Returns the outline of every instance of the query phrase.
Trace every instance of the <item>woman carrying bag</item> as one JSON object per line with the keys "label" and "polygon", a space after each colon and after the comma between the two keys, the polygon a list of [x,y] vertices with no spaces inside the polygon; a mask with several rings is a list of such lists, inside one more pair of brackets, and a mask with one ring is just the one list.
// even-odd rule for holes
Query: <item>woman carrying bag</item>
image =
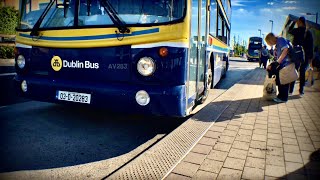
{"label": "woman carrying bag", "polygon": [[286,66],[289,65],[288,55],[289,47],[288,42],[285,38],[277,36],[276,37],[273,33],[269,33],[266,37],[265,39],[266,43],[270,46],[274,46],[274,44],[277,51],[276,54],[278,55],[276,60],[270,64],[267,68],[267,69],[271,74],[275,74],[276,76],[276,83],[278,86],[279,93],[278,93],[277,97],[272,100],[279,103],[286,102],[287,102],[288,98],[289,83],[287,84],[281,84],[280,81],[279,75],[279,71]]}

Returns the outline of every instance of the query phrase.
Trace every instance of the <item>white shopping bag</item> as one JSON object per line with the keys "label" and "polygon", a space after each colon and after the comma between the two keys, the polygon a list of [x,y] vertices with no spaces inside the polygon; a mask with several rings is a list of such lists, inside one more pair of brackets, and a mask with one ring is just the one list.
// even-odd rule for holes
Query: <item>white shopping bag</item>
{"label": "white shopping bag", "polygon": [[313,69],[310,67],[309,67],[306,72],[306,81],[305,86],[310,87],[314,84]]}
{"label": "white shopping bag", "polygon": [[276,77],[274,74],[270,79],[268,75],[267,75],[264,82],[263,94],[263,98],[266,100],[272,100],[277,97],[277,93],[276,82]]}

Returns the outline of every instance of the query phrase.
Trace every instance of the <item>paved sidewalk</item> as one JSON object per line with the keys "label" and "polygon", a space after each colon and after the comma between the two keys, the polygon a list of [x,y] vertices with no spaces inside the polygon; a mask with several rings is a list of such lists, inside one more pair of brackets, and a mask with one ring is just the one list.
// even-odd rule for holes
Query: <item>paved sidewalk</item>
{"label": "paved sidewalk", "polygon": [[320,154],[318,150],[320,147],[320,80],[316,80],[314,87],[306,87],[305,94],[302,98],[298,96],[298,81],[293,96],[290,96],[288,102],[279,104],[262,99],[263,84],[265,76],[265,70],[256,68],[254,76],[250,79],[244,79],[228,90],[236,91],[237,95],[232,99],[230,99],[231,103],[219,118],[185,156],[169,173],[165,179],[280,179],[318,179],[320,176]]}
{"label": "paved sidewalk", "polygon": [[14,59],[0,59],[0,76],[14,75],[15,73],[15,66],[14,68],[15,63]]}
{"label": "paved sidewalk", "polygon": [[0,67],[5,66],[14,66],[15,64],[15,63],[14,59],[0,59]]}

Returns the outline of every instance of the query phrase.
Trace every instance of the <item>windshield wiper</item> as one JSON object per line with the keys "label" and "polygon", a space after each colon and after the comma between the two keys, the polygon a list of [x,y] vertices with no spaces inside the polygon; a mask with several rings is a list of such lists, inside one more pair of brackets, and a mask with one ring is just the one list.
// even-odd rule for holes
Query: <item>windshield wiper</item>
{"label": "windshield wiper", "polygon": [[31,34],[30,32],[30,36],[39,36],[39,32],[38,31],[42,22],[52,6],[54,4],[55,0],[51,0],[49,4],[47,6],[44,11],[39,18],[32,29]]}
{"label": "windshield wiper", "polygon": [[126,25],[124,21],[123,21],[115,10],[112,6],[108,0],[100,0],[101,3],[107,12],[109,16],[112,21],[117,27],[120,33],[124,34],[125,33],[130,33],[130,29],[126,27]]}

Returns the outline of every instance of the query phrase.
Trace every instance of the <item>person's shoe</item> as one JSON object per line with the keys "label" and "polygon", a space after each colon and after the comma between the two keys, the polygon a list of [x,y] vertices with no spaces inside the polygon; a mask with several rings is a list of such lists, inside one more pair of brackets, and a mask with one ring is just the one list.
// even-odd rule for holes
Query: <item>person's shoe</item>
{"label": "person's shoe", "polygon": [[302,93],[299,94],[300,97],[303,97],[304,95],[303,91]]}
{"label": "person's shoe", "polygon": [[278,98],[274,98],[273,101],[279,103],[283,103],[288,101],[286,101],[282,100]]}
{"label": "person's shoe", "polygon": [[289,96],[292,96],[293,93],[289,93]]}

